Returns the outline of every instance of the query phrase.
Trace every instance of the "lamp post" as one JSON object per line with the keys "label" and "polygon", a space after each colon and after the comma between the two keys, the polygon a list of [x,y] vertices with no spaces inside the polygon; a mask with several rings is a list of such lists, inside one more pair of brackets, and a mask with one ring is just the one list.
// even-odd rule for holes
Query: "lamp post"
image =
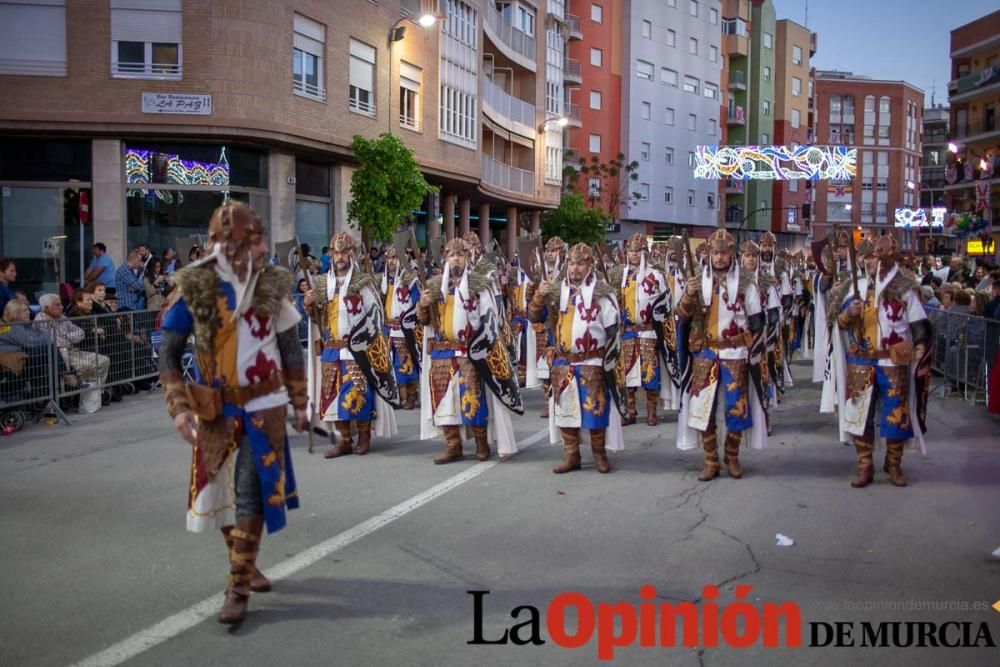
{"label": "lamp post", "polygon": [[[393,57],[392,52],[394,43],[405,39],[406,27],[403,23],[414,20],[410,17],[401,17],[392,25],[388,33],[387,40],[389,55],[389,87],[387,99],[387,110],[389,119],[388,126],[389,133],[392,134],[393,120],[392,93],[393,85],[391,72]],[[415,22],[423,28],[431,28],[438,20],[442,20],[446,17],[442,15],[429,13],[423,13]]]}

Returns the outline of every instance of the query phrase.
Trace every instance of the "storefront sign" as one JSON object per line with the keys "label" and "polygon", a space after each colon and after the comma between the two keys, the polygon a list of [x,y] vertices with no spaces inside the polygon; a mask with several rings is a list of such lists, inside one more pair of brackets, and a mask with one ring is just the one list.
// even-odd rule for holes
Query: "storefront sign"
{"label": "storefront sign", "polygon": [[609,223],[607,226],[607,233],[617,233],[621,231],[621,223]]}
{"label": "storefront sign", "polygon": [[980,255],[993,254],[995,247],[995,242],[991,240],[984,242],[980,240],[969,240],[966,245],[966,255]]}
{"label": "storefront sign", "polygon": [[212,95],[172,94],[142,92],[142,112],[153,114],[178,114],[201,115],[212,115]]}

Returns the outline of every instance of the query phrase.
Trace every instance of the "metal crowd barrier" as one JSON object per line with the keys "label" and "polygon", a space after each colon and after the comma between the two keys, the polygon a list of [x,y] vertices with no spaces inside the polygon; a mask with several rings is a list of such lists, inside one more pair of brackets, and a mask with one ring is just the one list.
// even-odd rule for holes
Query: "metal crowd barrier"
{"label": "metal crowd barrier", "polygon": [[973,403],[986,403],[989,398],[989,378],[997,363],[1000,346],[1000,321],[936,308],[926,308],[927,314],[934,327],[932,370],[944,385],[946,390],[960,394],[967,401]]}

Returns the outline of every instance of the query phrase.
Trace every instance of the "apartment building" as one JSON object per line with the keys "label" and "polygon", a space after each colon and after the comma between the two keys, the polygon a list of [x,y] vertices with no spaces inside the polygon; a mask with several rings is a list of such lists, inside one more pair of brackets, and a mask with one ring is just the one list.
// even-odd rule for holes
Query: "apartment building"
{"label": "apartment building", "polygon": [[[427,179],[441,189],[415,215],[419,239],[477,229],[483,238],[500,237],[511,247],[521,228],[537,229],[541,211],[558,205],[562,164],[562,130],[556,120],[564,114],[567,25],[564,0],[514,0],[507,2],[468,0],[274,0],[53,0],[42,3],[0,2],[0,184],[3,188],[0,253],[17,261],[20,283],[39,290],[79,276],[80,260],[94,241],[105,242],[117,262],[130,247],[142,241],[158,251],[205,229],[210,211],[226,197],[248,201],[266,220],[272,242],[298,237],[319,251],[332,232],[349,228],[346,212],[353,170],[352,137],[394,133],[413,149]],[[90,224],[79,226],[79,192],[90,201]]]}

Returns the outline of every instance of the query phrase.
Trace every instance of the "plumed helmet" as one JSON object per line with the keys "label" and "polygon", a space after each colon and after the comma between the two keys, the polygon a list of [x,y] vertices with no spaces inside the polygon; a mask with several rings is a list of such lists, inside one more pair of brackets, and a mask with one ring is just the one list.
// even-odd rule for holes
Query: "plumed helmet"
{"label": "plumed helmet", "polygon": [[263,237],[264,231],[261,220],[246,203],[234,201],[229,201],[218,207],[211,216],[208,227],[208,234],[211,241],[215,244],[221,246],[223,254],[230,263],[242,262],[249,252],[251,247],[260,242]]}
{"label": "plumed helmet", "polygon": [[578,243],[569,250],[568,258],[570,262],[588,262],[592,264],[595,260],[594,250],[589,246],[583,243]]}
{"label": "plumed helmet", "polygon": [[747,240],[740,245],[740,254],[745,255],[759,256],[760,252],[760,246],[755,242],[751,240]]}
{"label": "plumed helmet", "polygon": [[777,240],[773,233],[766,231],[760,235],[759,240],[759,244],[762,248],[764,245],[773,247],[777,245]]}
{"label": "plumed helmet", "polygon": [[566,245],[564,241],[558,236],[554,236],[547,241],[545,245],[545,251],[551,251],[556,250],[561,253],[565,253],[566,249]]}
{"label": "plumed helmet", "polygon": [[446,243],[443,249],[443,254],[446,258],[449,255],[459,253],[468,256],[469,254],[469,247],[465,240],[461,238],[454,238]]}
{"label": "plumed helmet", "polygon": [[708,237],[708,248],[712,251],[723,251],[731,253],[735,251],[735,240],[731,233],[724,229],[719,228]]}
{"label": "plumed helmet", "polygon": [[642,251],[647,249],[647,240],[645,234],[637,232],[630,236],[626,243],[626,251]]}
{"label": "plumed helmet", "polygon": [[479,235],[475,232],[469,231],[461,238],[468,246],[470,250],[482,250],[482,243]]}
{"label": "plumed helmet", "polygon": [[895,260],[899,252],[899,245],[894,236],[888,234],[878,238],[874,247],[874,254],[880,259]]}
{"label": "plumed helmet", "polygon": [[398,259],[398,251],[394,245],[390,245],[385,248],[384,253],[384,259]]}
{"label": "plumed helmet", "polygon": [[331,237],[330,247],[332,251],[339,252],[352,252],[355,248],[355,240],[348,232],[340,232]]}
{"label": "plumed helmet", "polygon": [[856,254],[859,258],[873,255],[875,251],[875,244],[869,239],[863,239],[859,244],[856,250]]}

